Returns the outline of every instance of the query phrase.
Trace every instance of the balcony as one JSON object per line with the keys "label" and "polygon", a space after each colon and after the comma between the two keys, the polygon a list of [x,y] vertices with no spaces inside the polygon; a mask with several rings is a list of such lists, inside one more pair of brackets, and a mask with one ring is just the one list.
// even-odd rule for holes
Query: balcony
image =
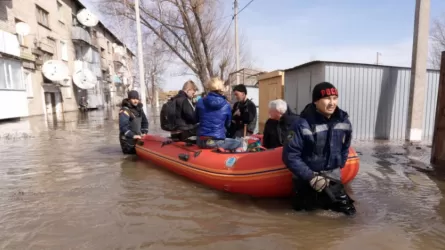
{"label": "balcony", "polygon": [[19,57],[20,55],[20,47],[19,42],[16,35],[0,30],[0,53],[2,53],[11,55]]}
{"label": "balcony", "polygon": [[99,63],[92,63],[91,66],[91,68],[90,68],[94,74],[98,77],[102,77],[102,71],[100,66]]}
{"label": "balcony", "polygon": [[124,66],[125,64],[125,59],[123,55],[119,53],[114,53],[113,56],[113,61],[119,66]]}
{"label": "balcony", "polygon": [[35,61],[36,58],[35,57],[31,52],[28,51],[30,50],[23,48],[21,48],[20,55],[21,58],[29,61]]}
{"label": "balcony", "polygon": [[41,41],[39,41],[37,47],[42,51],[46,52],[50,54],[54,54],[55,53],[55,49],[52,45],[45,43]]}
{"label": "balcony", "polygon": [[27,69],[35,70],[36,68],[36,63],[35,65],[36,58],[30,50],[23,47],[21,47],[20,56],[20,57],[22,60],[22,66]]}
{"label": "balcony", "polygon": [[91,63],[84,61],[79,60],[75,60],[74,63],[74,70],[77,71],[83,69],[88,69],[97,77],[102,77],[102,72],[99,63]]}
{"label": "balcony", "polygon": [[81,41],[86,43],[92,45],[92,40],[90,35],[88,31],[85,29],[81,27],[77,26],[73,26],[72,29],[72,38],[73,42],[77,42]]}
{"label": "balcony", "polygon": [[116,84],[117,85],[121,85],[123,83],[121,78],[117,75],[113,75],[111,76],[110,76],[112,83]]}
{"label": "balcony", "polygon": [[104,71],[108,71],[109,69],[108,60],[102,57],[101,57],[100,61],[101,65],[101,69]]}

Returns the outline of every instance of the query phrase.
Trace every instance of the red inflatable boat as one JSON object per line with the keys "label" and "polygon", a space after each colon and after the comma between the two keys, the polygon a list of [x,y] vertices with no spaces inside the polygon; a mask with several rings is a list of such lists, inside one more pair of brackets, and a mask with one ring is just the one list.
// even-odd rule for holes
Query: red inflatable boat
{"label": "red inflatable boat", "polygon": [[[140,141],[136,147],[138,157],[152,162],[156,165],[161,166],[195,181],[216,189],[234,193],[244,194],[256,197],[284,197],[290,195],[292,186],[291,178],[291,174],[282,161],[282,148],[278,148],[259,152],[225,153],[214,150],[206,149],[201,149],[194,145],[188,145],[183,142],[164,143],[168,140],[164,137],[152,135],[147,135]],[[359,159],[354,149],[350,148],[349,155],[346,165],[341,171],[343,183],[347,183],[354,179],[358,172],[359,168]]]}

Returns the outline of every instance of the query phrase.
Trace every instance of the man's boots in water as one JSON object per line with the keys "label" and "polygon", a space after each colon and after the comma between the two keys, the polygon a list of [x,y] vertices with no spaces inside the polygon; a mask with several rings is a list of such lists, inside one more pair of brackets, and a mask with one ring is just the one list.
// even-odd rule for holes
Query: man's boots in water
{"label": "man's boots in water", "polygon": [[293,190],[292,205],[294,210],[299,211],[304,210],[308,211],[312,211],[318,208],[329,210],[329,209],[334,211],[343,213],[349,216],[355,215],[356,210],[353,204],[354,202],[346,193],[344,189],[344,185],[340,182],[329,178],[329,185],[322,192],[318,192],[313,189],[308,183],[304,182],[294,179],[293,184],[294,189]]}
{"label": "man's boots in water", "polygon": [[353,206],[354,200],[349,197],[346,193],[343,184],[337,181],[333,181],[331,178],[329,186],[325,188],[323,192],[325,192],[330,199],[330,204],[326,206],[332,210],[337,212],[341,212],[349,216],[355,215],[356,211],[354,204]]}

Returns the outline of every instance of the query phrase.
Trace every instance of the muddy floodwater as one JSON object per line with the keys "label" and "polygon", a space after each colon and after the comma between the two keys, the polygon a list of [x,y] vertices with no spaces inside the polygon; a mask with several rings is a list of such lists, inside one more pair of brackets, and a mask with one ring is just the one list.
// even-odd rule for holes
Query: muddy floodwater
{"label": "muddy floodwater", "polygon": [[[257,250],[316,249],[445,249],[445,206],[443,196],[445,184],[437,178],[416,170],[402,147],[371,143],[358,143],[354,145],[361,157],[361,170],[350,187],[358,212],[353,219],[325,211],[310,213],[298,213],[291,210],[286,200],[274,199],[256,199],[219,192],[185,179],[156,166],[122,155],[118,141],[117,110],[100,110],[84,114],[68,113],[61,117],[35,117],[15,122],[0,122],[0,249],[157,249],[253,249]],[[161,133],[157,123],[158,117],[154,117],[150,125],[151,133]]]}

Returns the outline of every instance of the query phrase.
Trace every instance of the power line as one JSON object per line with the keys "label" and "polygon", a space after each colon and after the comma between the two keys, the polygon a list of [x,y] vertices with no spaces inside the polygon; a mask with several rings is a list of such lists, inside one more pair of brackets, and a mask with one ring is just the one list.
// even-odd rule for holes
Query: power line
{"label": "power line", "polygon": [[241,10],[236,13],[236,15],[238,15],[251,4],[254,0],[252,0],[244,6]]}
{"label": "power line", "polygon": [[[234,15],[230,15],[222,18],[226,18],[231,16],[232,18],[230,23],[227,29],[224,33],[224,37],[225,37],[230,29],[235,17],[235,13]],[[244,6],[241,10],[236,13],[236,15],[240,14],[243,10],[247,8],[254,0],[252,0]]]}
{"label": "power line", "polygon": [[[229,17],[231,17],[231,21],[230,21],[229,25],[224,33],[224,35],[223,37],[227,36],[228,33],[234,20],[235,16],[239,14],[249,6],[254,0],[251,0],[239,11],[235,14],[229,15],[224,16],[211,21],[209,22],[217,21],[225,19]],[[127,36],[133,38],[137,36],[135,35],[131,36]]]}
{"label": "power line", "polygon": [[[225,35],[223,36],[227,35],[228,31],[229,31],[232,24],[234,20],[235,16],[236,15],[240,14],[243,10],[247,8],[254,0],[251,0],[239,11],[235,14],[228,15],[217,18],[213,20],[207,22],[211,22],[223,20],[227,18],[231,17],[231,21],[228,28],[224,33]],[[134,36],[127,36],[130,37],[136,37],[136,35],[132,35]]]}
{"label": "power line", "polygon": [[[239,49],[238,30],[238,13],[239,15],[238,6],[238,0],[234,0],[234,14],[235,32],[235,49],[236,67],[236,71],[238,72],[240,67],[239,58]],[[240,78],[238,73],[236,73],[236,82],[238,86],[240,83]]]}
{"label": "power line", "polygon": [[226,37],[230,29],[234,19],[232,17],[232,19],[227,29],[224,33],[224,36],[222,37]]}

